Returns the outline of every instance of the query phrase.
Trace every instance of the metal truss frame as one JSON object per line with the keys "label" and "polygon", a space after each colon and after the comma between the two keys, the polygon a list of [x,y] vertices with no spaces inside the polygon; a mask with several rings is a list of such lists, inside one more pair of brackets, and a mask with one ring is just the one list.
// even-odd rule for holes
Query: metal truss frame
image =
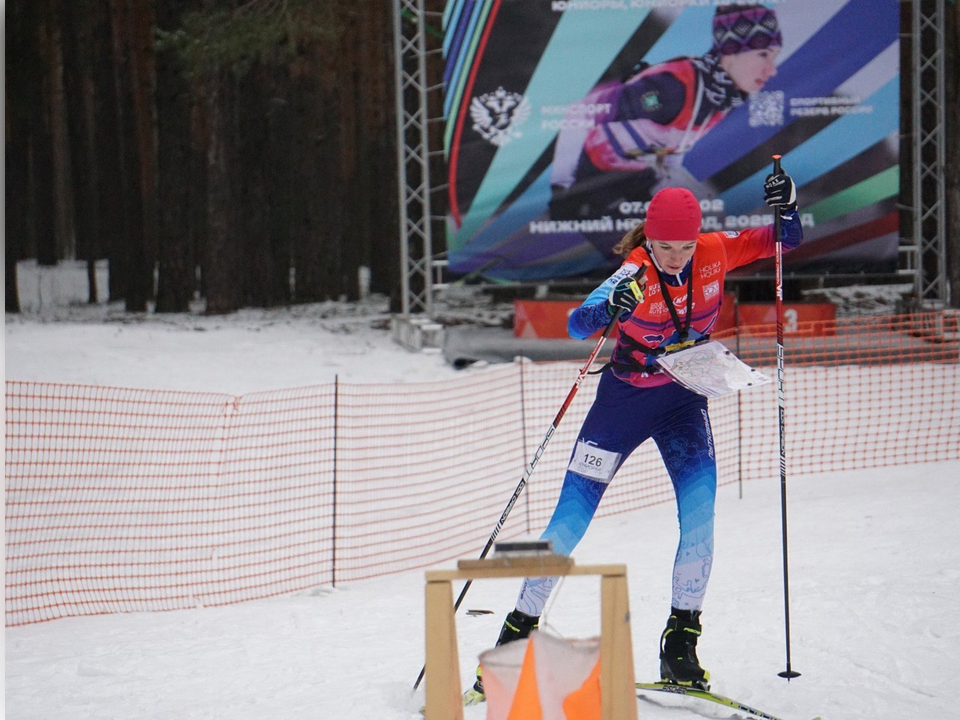
{"label": "metal truss frame", "polygon": [[424,0],[393,0],[395,64],[397,148],[399,201],[401,280],[401,307],[404,317],[414,313],[433,314],[434,281],[432,274],[434,268],[431,201],[430,152],[429,143],[428,91],[441,89],[428,87],[427,63],[428,53],[427,44],[428,26]]}
{"label": "metal truss frame", "polygon": [[912,97],[913,189],[913,249],[916,254],[915,281],[915,296],[922,309],[943,309],[949,306],[949,287],[947,266],[945,164],[946,151],[945,42],[945,0],[912,0],[912,53],[913,75]]}

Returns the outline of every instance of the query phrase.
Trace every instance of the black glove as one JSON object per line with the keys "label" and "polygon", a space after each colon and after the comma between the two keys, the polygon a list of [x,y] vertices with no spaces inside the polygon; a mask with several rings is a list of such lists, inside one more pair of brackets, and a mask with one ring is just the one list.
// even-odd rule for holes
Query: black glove
{"label": "black glove", "polygon": [[766,203],[771,206],[780,206],[781,211],[791,211],[797,208],[797,196],[795,183],[789,175],[783,174],[767,176],[764,186],[764,199]]}
{"label": "black glove", "polygon": [[632,275],[623,279],[613,288],[609,294],[607,302],[607,309],[611,316],[615,314],[618,308],[622,310],[621,317],[629,316],[643,299],[643,290]]}

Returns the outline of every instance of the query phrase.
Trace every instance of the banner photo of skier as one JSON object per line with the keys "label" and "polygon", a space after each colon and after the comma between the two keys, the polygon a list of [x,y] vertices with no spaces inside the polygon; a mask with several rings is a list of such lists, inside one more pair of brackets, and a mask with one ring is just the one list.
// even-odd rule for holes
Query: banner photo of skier
{"label": "banner photo of skier", "polygon": [[[776,2],[727,4],[714,0],[449,0],[444,11],[444,104],[448,194],[447,235],[449,267],[453,274],[499,280],[539,281],[606,274],[618,264],[611,247],[644,216],[647,202],[665,186],[688,187],[702,203],[704,232],[760,227],[773,221],[758,189],[770,171],[770,156],[780,153],[784,169],[796,182],[806,242],[785,260],[785,273],[888,273],[896,271],[899,239],[899,2],[895,0],[780,0]],[[759,260],[732,275],[772,272],[772,263]]]}

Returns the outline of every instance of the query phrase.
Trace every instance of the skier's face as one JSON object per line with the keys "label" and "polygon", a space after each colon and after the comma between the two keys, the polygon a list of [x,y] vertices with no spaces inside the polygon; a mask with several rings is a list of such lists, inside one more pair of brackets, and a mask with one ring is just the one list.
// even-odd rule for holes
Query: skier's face
{"label": "skier's face", "polygon": [[650,245],[657,261],[663,270],[671,274],[676,274],[680,273],[694,254],[697,244],[696,240],[689,242],[667,242],[651,240]]}
{"label": "skier's face", "polygon": [[753,93],[762,89],[769,79],[776,75],[775,59],[781,48],[777,46],[768,48],[746,51],[721,57],[721,66],[742,92]]}

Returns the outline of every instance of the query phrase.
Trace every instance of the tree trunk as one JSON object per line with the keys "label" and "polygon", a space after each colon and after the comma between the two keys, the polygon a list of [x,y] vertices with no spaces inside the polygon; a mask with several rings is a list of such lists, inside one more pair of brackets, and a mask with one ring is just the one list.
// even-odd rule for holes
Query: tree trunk
{"label": "tree trunk", "polygon": [[274,190],[269,180],[273,168],[289,165],[292,159],[273,155],[269,107],[277,90],[274,71],[259,63],[239,82],[238,129],[240,176],[240,201],[242,244],[244,248],[244,274],[235,280],[243,283],[243,304],[258,307],[276,306],[288,300],[287,280],[289,256],[281,251],[278,258],[274,236],[275,229],[273,220],[277,205]]}
{"label": "tree trunk", "polygon": [[[44,44],[47,57],[47,77],[45,89],[49,99],[49,121],[53,167],[54,201],[52,208],[56,241],[56,260],[72,260],[76,258],[76,243],[74,229],[74,211],[71,154],[64,82],[64,63],[63,44],[65,39],[62,24],[66,0],[44,0],[47,37]],[[75,32],[74,28],[68,28],[68,32]]]}
{"label": "tree trunk", "polygon": [[98,294],[97,281],[95,269],[99,246],[99,223],[100,211],[97,191],[99,171],[98,153],[95,148],[95,103],[94,54],[96,50],[95,29],[102,18],[98,17],[99,6],[93,2],[76,3],[67,1],[64,5],[64,27],[72,29],[63,36],[65,94],[69,132],[70,158],[73,171],[72,194],[76,249],[76,257],[87,260],[88,303],[96,303]]}
{"label": "tree trunk", "polygon": [[[26,164],[23,149],[13,142],[14,137],[19,138],[14,129],[15,122],[10,102],[10,75],[8,75],[8,82],[5,88],[5,311],[9,313],[20,312],[19,296],[17,289],[17,262],[21,259],[22,245],[26,234],[24,181]],[[12,18],[8,18],[8,27],[13,24]],[[12,63],[8,63],[8,73]]]}
{"label": "tree trunk", "polygon": [[58,259],[55,214],[54,209],[57,203],[51,125],[51,66],[55,64],[52,34],[48,18],[43,17],[47,6],[38,3],[37,44],[40,53],[36,64],[31,68],[32,79],[38,92],[31,106],[31,130],[28,137],[29,149],[29,167],[28,174],[30,187],[28,216],[33,220],[33,232],[38,263],[42,265],[55,265]]}
{"label": "tree trunk", "polygon": [[[9,313],[20,313],[20,306],[17,285],[17,263],[22,257],[22,248],[26,235],[24,179],[26,175],[26,159],[23,147],[12,141],[22,136],[14,130],[15,121],[10,102],[10,75],[8,75],[8,82],[5,88],[5,311]],[[8,18],[8,28],[12,23],[12,18]],[[12,63],[8,63],[8,73]]]}
{"label": "tree trunk", "polygon": [[222,314],[235,311],[240,308],[242,267],[238,237],[237,220],[239,216],[235,183],[237,171],[235,115],[236,111],[236,90],[232,74],[228,69],[214,73],[209,79],[205,88],[207,129],[207,179],[208,183],[207,234],[203,268],[204,289],[207,301],[206,313],[211,314]]}
{"label": "tree trunk", "polygon": [[142,310],[137,295],[143,296],[133,286],[136,273],[136,261],[132,239],[141,235],[141,212],[135,190],[135,180],[137,173],[134,166],[133,131],[132,110],[130,106],[129,55],[125,40],[126,36],[125,29],[129,24],[126,0],[109,0],[112,48],[111,69],[113,77],[116,119],[116,136],[111,139],[117,149],[116,177],[119,183],[117,189],[117,205],[119,224],[119,236],[110,259],[111,271],[111,296],[126,301],[126,310]]}
{"label": "tree trunk", "polygon": [[340,146],[339,168],[343,176],[343,191],[346,220],[343,224],[342,234],[338,241],[341,246],[339,275],[335,280],[341,291],[350,300],[358,298],[357,271],[369,255],[370,233],[368,207],[364,195],[364,169],[359,161],[366,135],[361,125],[362,81],[361,67],[363,63],[361,40],[363,32],[360,23],[368,3],[361,3],[345,11],[341,10],[343,31],[339,39],[337,56],[340,60],[334,73],[337,77],[337,89],[341,100],[339,108]]}
{"label": "tree trunk", "polygon": [[146,311],[148,299],[153,298],[153,272],[156,243],[155,155],[153,113],[150,99],[152,92],[152,12],[149,6],[132,0],[111,0],[114,61],[118,117],[121,191],[121,206],[124,234],[119,255],[123,285],[119,289],[129,311]]}
{"label": "tree trunk", "polygon": [[371,290],[391,295],[399,295],[400,271],[395,116],[391,0],[368,0],[360,6],[357,68],[359,73],[356,99],[360,132],[357,158],[359,197],[363,211],[362,241],[364,250],[362,263],[371,267]]}
{"label": "tree trunk", "polygon": [[342,276],[341,243],[344,213],[343,179],[340,164],[340,126],[338,121],[340,101],[333,53],[320,53],[317,48],[310,48],[310,55],[302,54],[291,64],[293,119],[293,145],[291,158],[303,159],[296,170],[299,192],[292,200],[297,223],[293,237],[297,295],[299,302],[314,302],[340,297]]}
{"label": "tree trunk", "polygon": [[299,192],[294,176],[296,169],[290,152],[291,142],[291,80],[287,67],[279,67],[272,72],[273,81],[267,102],[264,120],[268,128],[269,143],[263,158],[267,205],[269,209],[269,245],[272,258],[272,275],[270,280],[275,298],[278,302],[295,302],[295,279],[291,284],[291,270],[294,266],[294,232],[295,222],[291,200],[292,195]]}
{"label": "tree trunk", "polygon": [[136,276],[130,287],[134,290],[132,300],[138,309],[146,309],[146,301],[155,299],[154,276],[157,255],[158,207],[157,172],[157,128],[155,102],[156,92],[156,74],[153,42],[155,19],[152,2],[128,0],[130,18],[128,44],[131,60],[130,69],[131,102],[133,113],[136,185],[141,213],[141,236],[133,238]]}
{"label": "tree trunk", "polygon": [[[168,50],[157,55],[157,83],[156,96],[158,127],[158,202],[157,252],[159,271],[156,305],[157,312],[184,312],[188,310],[196,287],[195,269],[199,261],[195,242],[197,233],[195,206],[205,204],[204,183],[196,176],[197,163],[203,160],[202,149],[196,154],[192,142],[192,128],[194,108],[190,85],[180,68],[173,51]],[[172,31],[178,27],[181,13],[186,9],[196,9],[198,3],[186,3],[175,0],[157,0],[157,25],[161,30]]]}
{"label": "tree trunk", "polygon": [[24,0],[12,0],[6,7],[6,37],[5,134],[5,306],[6,312],[20,312],[20,306],[17,288],[16,263],[29,256],[31,244],[29,214],[29,146],[30,124],[29,110],[36,91],[31,86],[29,80],[31,62],[36,63],[34,39],[37,19],[33,4]]}
{"label": "tree trunk", "polygon": [[92,46],[93,69],[91,146],[96,158],[97,171],[93,179],[97,210],[96,229],[90,250],[91,257],[108,259],[109,275],[108,294],[112,300],[122,299],[126,282],[124,276],[123,249],[128,236],[128,219],[125,211],[124,193],[129,184],[124,182],[124,171],[121,159],[121,119],[115,63],[115,47],[113,35],[113,0],[90,0],[96,20],[92,25]]}
{"label": "tree trunk", "polygon": [[156,117],[154,108],[155,86],[155,68],[153,48],[154,14],[151,0],[125,0],[128,4],[125,43],[129,60],[128,64],[132,139],[131,143],[134,205],[138,210],[137,225],[139,232],[129,238],[132,275],[128,284],[126,298],[128,310],[142,311],[147,309],[147,302],[154,298],[154,270],[157,254],[157,220]]}

